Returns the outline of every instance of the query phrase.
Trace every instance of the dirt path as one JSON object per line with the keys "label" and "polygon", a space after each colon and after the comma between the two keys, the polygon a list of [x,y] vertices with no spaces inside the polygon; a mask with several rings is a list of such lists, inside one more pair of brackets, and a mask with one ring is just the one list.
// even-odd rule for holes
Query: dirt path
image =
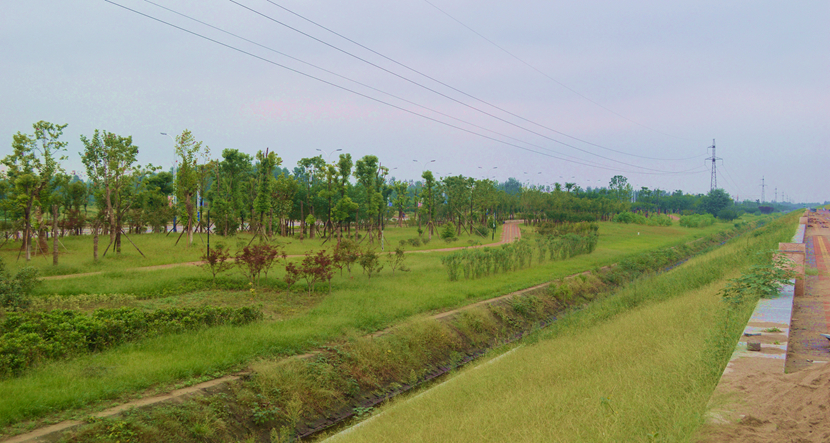
{"label": "dirt path", "polygon": [[[471,247],[492,247],[512,242],[521,238],[521,232],[519,226],[524,220],[507,220],[503,226],[500,242],[483,245],[473,246]],[[203,261],[195,261],[191,262],[186,262],[131,268],[123,270],[119,270],[119,272],[137,271],[151,271],[184,266],[197,266],[203,264]],[[108,271],[97,271],[94,272],[71,274],[55,276],[42,277],[42,280],[57,280],[98,275]],[[422,253],[443,252],[460,250],[468,247],[451,247],[444,248],[414,251],[406,251],[406,253]],[[287,258],[295,258],[304,257],[304,255],[288,255]]]}

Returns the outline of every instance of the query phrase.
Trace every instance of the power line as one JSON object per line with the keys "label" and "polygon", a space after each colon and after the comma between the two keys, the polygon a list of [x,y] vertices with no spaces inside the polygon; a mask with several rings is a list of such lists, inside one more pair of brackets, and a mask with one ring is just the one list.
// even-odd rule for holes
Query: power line
{"label": "power line", "polygon": [[[645,125],[616,112],[586,96],[552,77],[514,54],[445,11],[428,0],[423,0],[428,4],[451,19],[505,53],[545,77],[562,87],[593,104],[623,119],[654,132],[670,137],[686,141],[694,142],[695,141],[663,132]],[[647,159],[666,160],[685,160],[699,157],[698,156],[686,158],[674,159],[663,159],[641,156],[633,154],[627,154],[634,156]]]}
{"label": "power line", "polygon": [[[479,102],[524,121],[558,134],[592,146],[625,155],[640,157],[640,156],[600,145],[583,139],[578,138],[528,119],[463,91],[372,49],[331,29],[285,7],[271,0],[265,0],[269,3],[287,12],[358,46],[393,63],[433,81],[452,90]],[[600,155],[557,140],[513,123],[442,93],[362,58],[336,46],[311,35],[247,6],[243,5],[235,0],[229,1],[274,22],[343,53],[348,55],[395,76],[469,108],[511,125],[539,136],[564,145],[582,152],[632,167],[641,167]],[[658,161],[662,159],[650,158]]]}
{"label": "power line", "polygon": [[110,0],[104,0],[105,2],[166,25],[195,36],[227,48],[306,77],[365,98],[446,126],[493,141],[544,156],[568,162],[612,171],[636,174],[660,175],[665,174],[695,174],[694,169],[683,171],[664,171],[654,172],[624,171],[619,169],[600,166],[560,157],[531,149],[489,136],[449,123],[419,113],[393,104],[345,87],[265,58],[223,42],[214,39],[136,10]]}
{"label": "power line", "polygon": [[[500,136],[521,143],[554,153],[564,155],[570,158],[577,158],[572,156],[554,151],[548,148],[529,142],[498,132],[477,124],[461,119],[390,93],[316,65],[277,50],[205,22],[188,15],[164,6],[149,0],[144,0],[145,2],[218,31],[242,40],[311,67],[322,71],[342,79],[349,81],[375,91],[437,114],[471,126]],[[593,166],[601,166],[603,165],[587,160],[582,160]]]}

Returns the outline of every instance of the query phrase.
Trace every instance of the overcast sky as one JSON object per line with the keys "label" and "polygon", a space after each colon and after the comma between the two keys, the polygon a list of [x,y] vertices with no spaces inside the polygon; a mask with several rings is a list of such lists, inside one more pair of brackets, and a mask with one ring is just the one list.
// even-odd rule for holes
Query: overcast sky
{"label": "overcast sky", "polygon": [[[632,185],[705,194],[710,188],[711,162],[705,162],[714,138],[719,156],[717,185],[740,199],[759,199],[764,176],[767,202],[775,198],[810,202],[828,200],[830,127],[830,3],[826,1],[562,2],[552,1],[386,0],[337,2],[313,0],[166,1],[112,0],[119,4],[244,51],[228,48],[101,0],[5,0],[0,3],[0,137],[0,156],[10,154],[13,133],[32,133],[32,123],[41,120],[69,124],[62,139],[69,141],[66,170],[81,170],[79,137],[98,129],[131,136],[140,150],[139,161],[169,168],[173,165],[173,141],[159,133],[178,134],[187,127],[219,157],[223,149],[234,148],[250,154],[270,147],[291,170],[301,158],[342,149],[356,159],[372,153],[400,179],[418,178],[425,164],[439,176],[451,174],[544,184],[572,181],[583,187],[605,186],[613,175],[625,175]],[[161,8],[157,4],[255,42],[247,42]],[[371,49],[374,53],[305,20],[300,15]],[[302,31],[325,44],[281,25],[278,21]],[[329,83],[288,70],[286,66]]]}

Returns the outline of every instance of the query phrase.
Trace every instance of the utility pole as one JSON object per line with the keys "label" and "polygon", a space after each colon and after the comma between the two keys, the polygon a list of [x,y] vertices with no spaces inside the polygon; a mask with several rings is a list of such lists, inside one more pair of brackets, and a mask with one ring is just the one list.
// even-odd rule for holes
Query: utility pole
{"label": "utility pole", "polygon": [[763,176],[762,177],[762,185],[761,183],[762,190],[761,199],[761,203],[764,203],[765,201],[765,180]]}
{"label": "utility pole", "polygon": [[775,197],[773,201],[773,202],[777,202],[777,187],[773,188],[775,189]]}
{"label": "utility pole", "polygon": [[704,160],[707,161],[711,161],[711,172],[710,187],[710,191],[716,189],[717,189],[717,180],[716,163],[718,160],[723,161],[722,158],[716,157],[716,152],[715,139],[713,139],[713,145],[707,148],[712,150],[712,156]]}

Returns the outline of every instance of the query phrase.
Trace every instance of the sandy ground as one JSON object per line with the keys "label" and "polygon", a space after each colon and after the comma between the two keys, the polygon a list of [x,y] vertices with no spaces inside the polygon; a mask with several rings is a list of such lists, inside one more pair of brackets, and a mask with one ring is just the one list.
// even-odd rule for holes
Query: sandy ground
{"label": "sandy ground", "polygon": [[751,373],[741,380],[733,380],[728,388],[741,396],[740,407],[743,417],[736,423],[724,425],[709,425],[703,430],[701,442],[710,443],[734,442],[749,443],[821,443],[830,442],[830,365],[823,364],[812,366],[790,374],[776,374],[762,371]]}
{"label": "sandy ground", "polygon": [[812,217],[804,236],[807,252],[806,267],[818,269],[819,275],[807,275],[803,295],[794,298],[785,374],[765,366],[765,359],[748,359],[755,367],[740,378],[724,378],[718,390],[727,392],[725,397],[713,399],[713,408],[733,409],[739,412],[732,422],[706,425],[701,434],[701,441],[708,443],[775,443],[782,442],[809,443],[830,442],[830,363],[830,342],[818,334],[830,332],[830,244],[830,219]]}

